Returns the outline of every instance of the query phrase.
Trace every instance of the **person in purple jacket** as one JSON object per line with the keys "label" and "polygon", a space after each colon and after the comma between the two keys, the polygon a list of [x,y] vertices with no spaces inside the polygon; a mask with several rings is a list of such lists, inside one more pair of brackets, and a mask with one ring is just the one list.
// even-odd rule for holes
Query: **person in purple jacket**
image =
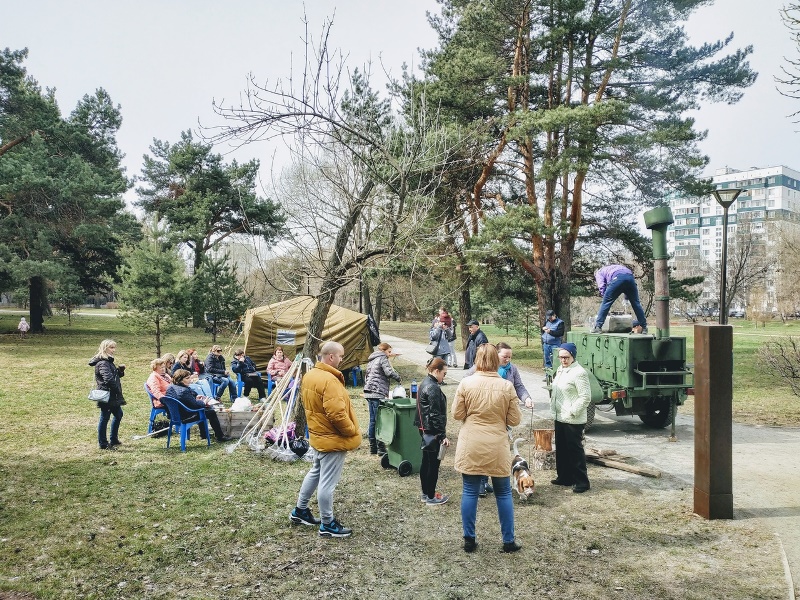
{"label": "person in purple jacket", "polygon": [[639,297],[638,289],[632,271],[624,266],[615,264],[602,267],[595,272],[595,278],[600,294],[603,299],[591,333],[600,333],[605,320],[613,303],[620,295],[625,294],[642,328],[642,333],[647,333],[647,327],[646,318]]}

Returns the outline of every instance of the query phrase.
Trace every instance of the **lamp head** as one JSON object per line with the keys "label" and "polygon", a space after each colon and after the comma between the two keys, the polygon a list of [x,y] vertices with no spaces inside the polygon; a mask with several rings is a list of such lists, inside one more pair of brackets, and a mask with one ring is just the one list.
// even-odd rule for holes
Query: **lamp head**
{"label": "lamp head", "polygon": [[716,189],[712,192],[717,202],[724,208],[730,207],[743,190],[736,188],[727,188],[725,189]]}

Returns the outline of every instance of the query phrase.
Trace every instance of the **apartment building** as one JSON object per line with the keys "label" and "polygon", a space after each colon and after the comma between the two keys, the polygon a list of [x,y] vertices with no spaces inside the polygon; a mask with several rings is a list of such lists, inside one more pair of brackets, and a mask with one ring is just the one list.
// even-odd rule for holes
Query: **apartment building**
{"label": "apartment building", "polygon": [[[744,233],[758,243],[762,256],[774,256],[774,249],[785,231],[800,225],[800,171],[783,166],[738,170],[725,167],[716,171],[712,181],[717,189],[739,188],[741,193],[729,209],[728,232],[729,257],[728,268],[730,275],[731,263],[731,248],[738,242],[741,246]],[[718,276],[721,259],[723,232],[723,209],[710,194],[708,197],[676,197],[669,199],[675,221],[668,231],[668,248],[672,256],[671,263],[678,276],[703,274],[706,278],[698,305],[705,307],[718,308],[719,285]],[[775,310],[778,305],[780,280],[776,276],[779,265],[772,259],[768,274],[759,288],[744,290],[730,304],[742,308],[744,304],[758,302],[760,310]]]}

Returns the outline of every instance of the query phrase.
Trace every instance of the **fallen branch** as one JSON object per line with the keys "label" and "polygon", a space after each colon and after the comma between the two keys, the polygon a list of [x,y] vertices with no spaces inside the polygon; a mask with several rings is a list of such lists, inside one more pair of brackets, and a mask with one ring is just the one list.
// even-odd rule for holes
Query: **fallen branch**
{"label": "fallen branch", "polygon": [[631,465],[617,460],[609,459],[589,451],[586,455],[587,460],[596,464],[629,472],[652,478],[660,478],[662,474],[660,470],[648,467]]}

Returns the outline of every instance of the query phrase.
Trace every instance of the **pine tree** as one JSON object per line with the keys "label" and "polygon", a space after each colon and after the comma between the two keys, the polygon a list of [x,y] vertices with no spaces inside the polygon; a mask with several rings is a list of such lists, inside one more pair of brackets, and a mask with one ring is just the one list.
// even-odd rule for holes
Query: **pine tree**
{"label": "pine tree", "polygon": [[198,304],[205,313],[210,326],[213,342],[217,342],[217,333],[221,325],[231,323],[238,323],[250,303],[250,299],[243,289],[237,278],[236,268],[230,264],[230,257],[227,253],[218,259],[208,256],[204,258],[199,271],[195,275],[192,282],[192,295],[194,302]]}
{"label": "pine tree", "polygon": [[120,285],[118,289],[120,300],[120,317],[125,324],[135,331],[152,335],[154,339],[156,356],[160,356],[165,334],[177,328],[181,321],[188,317],[190,302],[189,285],[185,274],[186,266],[175,250],[168,248],[157,231],[151,233],[137,246],[126,251],[125,261],[119,270]]}

